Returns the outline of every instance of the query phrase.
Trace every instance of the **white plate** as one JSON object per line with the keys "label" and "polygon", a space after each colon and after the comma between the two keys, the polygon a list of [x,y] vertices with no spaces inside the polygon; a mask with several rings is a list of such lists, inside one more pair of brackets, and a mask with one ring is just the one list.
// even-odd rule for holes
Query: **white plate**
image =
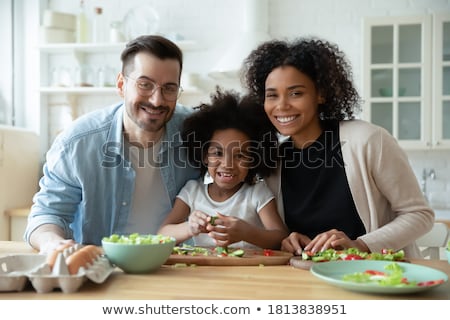
{"label": "white plate", "polygon": [[[441,284],[436,284],[428,286],[398,287],[392,286],[384,286],[374,283],[355,283],[342,280],[343,276],[357,272],[363,272],[367,270],[375,270],[385,272],[384,266],[393,263],[391,261],[354,260],[356,261],[336,261],[317,263],[311,267],[310,272],[317,277],[333,285],[341,287],[348,290],[371,293],[396,294],[402,294],[413,293],[428,290]],[[410,281],[417,281],[417,282],[438,280],[442,279],[444,282],[448,281],[448,277],[444,272],[428,267],[411,263],[395,262],[403,268],[404,276]]]}

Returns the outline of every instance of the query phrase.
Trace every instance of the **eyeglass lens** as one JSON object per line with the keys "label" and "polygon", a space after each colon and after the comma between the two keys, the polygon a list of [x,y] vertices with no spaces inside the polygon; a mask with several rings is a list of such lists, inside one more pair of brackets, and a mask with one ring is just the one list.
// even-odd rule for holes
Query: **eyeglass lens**
{"label": "eyeglass lens", "polygon": [[148,97],[152,96],[158,88],[161,88],[161,92],[165,99],[170,100],[176,100],[181,92],[181,87],[175,84],[165,84],[160,86],[153,81],[149,80],[135,80],[136,85],[139,95],[143,96]]}

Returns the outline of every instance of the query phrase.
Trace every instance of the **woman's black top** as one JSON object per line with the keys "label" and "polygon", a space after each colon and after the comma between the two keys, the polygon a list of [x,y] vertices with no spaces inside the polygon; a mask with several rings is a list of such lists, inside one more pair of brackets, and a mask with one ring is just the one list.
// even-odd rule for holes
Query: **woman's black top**
{"label": "woman's black top", "polygon": [[318,234],[333,229],[337,229],[346,233],[349,238],[353,240],[367,232],[357,212],[349,186],[344,167],[339,136],[339,126],[337,122],[329,124],[318,139],[309,146],[303,149],[294,148],[292,141],[287,141],[280,146],[282,161],[281,182],[286,224],[291,232],[298,232],[306,235],[312,239]]}

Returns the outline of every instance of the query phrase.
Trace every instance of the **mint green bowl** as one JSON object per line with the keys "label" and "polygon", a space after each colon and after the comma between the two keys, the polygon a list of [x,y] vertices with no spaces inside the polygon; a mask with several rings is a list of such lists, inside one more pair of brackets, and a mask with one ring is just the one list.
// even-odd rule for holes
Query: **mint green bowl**
{"label": "mint green bowl", "polygon": [[103,251],[110,262],[121,269],[126,273],[134,274],[145,273],[149,273],[154,271],[161,267],[168,259],[175,245],[175,238],[170,242],[151,244],[139,244],[117,243],[102,241]]}

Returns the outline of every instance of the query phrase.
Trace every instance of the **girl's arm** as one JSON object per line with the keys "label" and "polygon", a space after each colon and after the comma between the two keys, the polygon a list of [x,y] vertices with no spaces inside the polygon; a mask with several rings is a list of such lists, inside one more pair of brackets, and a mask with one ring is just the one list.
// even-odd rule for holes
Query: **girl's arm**
{"label": "girl's arm", "polygon": [[159,230],[158,229],[158,234],[161,234],[174,237],[177,244],[182,242],[192,237],[192,234],[190,233],[189,226],[187,219],[189,215],[190,211],[190,207],[184,202],[180,199],[176,198],[173,208],[163,222]]}
{"label": "girl's arm", "polygon": [[265,229],[256,228],[254,235],[247,234],[249,239],[243,239],[243,240],[263,248],[276,249],[280,249],[282,240],[288,236],[288,230],[281,218],[277,210],[276,200],[272,199],[269,203],[260,210],[259,215]]}
{"label": "girl's arm", "polygon": [[[173,208],[166,218],[157,233],[174,237],[177,244],[182,242],[202,232],[206,232],[206,228],[208,215],[205,214],[197,210],[190,214],[190,207],[183,201],[179,198],[176,198]],[[188,221],[185,220],[189,217]]]}

